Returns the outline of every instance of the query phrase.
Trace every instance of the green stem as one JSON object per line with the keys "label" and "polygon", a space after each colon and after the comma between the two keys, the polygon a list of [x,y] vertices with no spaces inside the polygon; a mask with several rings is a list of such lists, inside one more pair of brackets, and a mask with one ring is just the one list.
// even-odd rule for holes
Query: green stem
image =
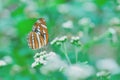
{"label": "green stem", "polygon": [[64,48],[63,46],[64,50],[64,54],[69,64],[71,64],[71,62],[68,56],[65,44],[64,42],[63,44]]}
{"label": "green stem", "polygon": [[75,52],[76,62],[77,64],[78,58],[78,52],[77,47],[75,47]]}

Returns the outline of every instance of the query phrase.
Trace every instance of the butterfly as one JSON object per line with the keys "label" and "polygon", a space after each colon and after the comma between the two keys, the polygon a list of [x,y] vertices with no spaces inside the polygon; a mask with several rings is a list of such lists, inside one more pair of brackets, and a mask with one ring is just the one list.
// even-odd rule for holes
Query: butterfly
{"label": "butterfly", "polygon": [[28,43],[29,47],[33,49],[34,50],[39,49],[47,45],[48,43],[48,30],[47,29],[45,20],[43,18],[39,18],[35,23],[33,26],[32,30],[28,35]]}

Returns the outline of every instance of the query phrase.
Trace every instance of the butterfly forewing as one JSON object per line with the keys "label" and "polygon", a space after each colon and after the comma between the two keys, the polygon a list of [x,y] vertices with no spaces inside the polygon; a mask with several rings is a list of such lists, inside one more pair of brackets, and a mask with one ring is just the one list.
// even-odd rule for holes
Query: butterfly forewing
{"label": "butterfly forewing", "polygon": [[40,20],[39,18],[33,26],[32,32],[29,33],[28,40],[29,47],[33,49],[39,49],[44,46],[47,45],[48,41],[48,31],[46,25],[46,24],[43,18],[40,18]]}

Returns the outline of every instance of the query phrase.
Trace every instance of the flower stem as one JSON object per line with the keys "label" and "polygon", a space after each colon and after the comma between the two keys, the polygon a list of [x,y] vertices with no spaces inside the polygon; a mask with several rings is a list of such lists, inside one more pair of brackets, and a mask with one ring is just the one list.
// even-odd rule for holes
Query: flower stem
{"label": "flower stem", "polygon": [[78,60],[78,50],[76,46],[75,48],[75,52],[76,64]]}
{"label": "flower stem", "polygon": [[65,56],[69,64],[71,64],[71,62],[68,56],[66,48],[65,43],[63,43],[64,53]]}

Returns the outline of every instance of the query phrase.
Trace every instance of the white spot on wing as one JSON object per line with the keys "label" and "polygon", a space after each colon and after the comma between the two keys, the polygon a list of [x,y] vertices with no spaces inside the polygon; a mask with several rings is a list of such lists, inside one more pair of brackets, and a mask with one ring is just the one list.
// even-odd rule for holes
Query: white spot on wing
{"label": "white spot on wing", "polygon": [[44,30],[43,29],[44,37],[44,43],[46,46],[46,35]]}
{"label": "white spot on wing", "polygon": [[32,34],[32,39],[33,49],[35,49],[34,37],[33,32]]}
{"label": "white spot on wing", "polygon": [[47,28],[45,25],[41,24],[42,27]]}
{"label": "white spot on wing", "polygon": [[40,49],[41,47],[41,45],[39,35],[40,34],[36,33],[39,46]]}

